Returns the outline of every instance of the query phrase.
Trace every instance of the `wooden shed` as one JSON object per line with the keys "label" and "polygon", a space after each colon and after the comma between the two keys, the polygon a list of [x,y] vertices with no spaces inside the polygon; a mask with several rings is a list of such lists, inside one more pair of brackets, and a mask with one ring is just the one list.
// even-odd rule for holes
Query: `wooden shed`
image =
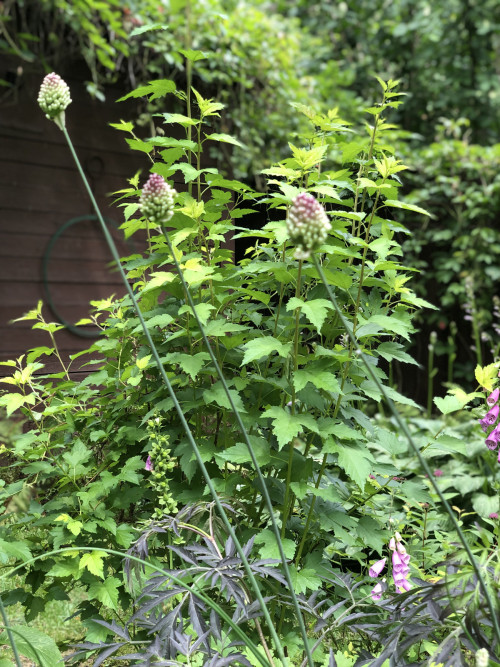
{"label": "wooden shed", "polygon": [[[50,344],[46,333],[32,331],[30,322],[9,323],[36,306],[39,299],[52,304],[43,307],[46,320],[73,323],[88,315],[90,300],[102,299],[113,293],[122,294],[123,290],[118,274],[109,267],[111,256],[61,131],[43,115],[37,104],[37,95],[43,76],[43,71],[21,71],[13,61],[6,69],[17,78],[16,85],[0,98],[0,360],[14,359],[35,346]],[[125,91],[109,87],[105,103],[91,98],[85,90],[84,77],[72,67],[70,75],[64,77],[70,87],[73,100],[66,113],[67,126],[96,198],[117,241],[123,237],[116,229],[122,220],[121,209],[112,207],[110,193],[128,186],[126,181],[140,168],[147,174],[150,165],[146,156],[130,151],[121,132],[114,130],[109,124],[134,115],[133,106],[114,103]],[[65,357],[89,346],[92,341],[69,330],[57,332],[57,342]],[[120,240],[122,254],[130,254],[130,248]],[[55,371],[58,362],[49,360],[46,368]]]}

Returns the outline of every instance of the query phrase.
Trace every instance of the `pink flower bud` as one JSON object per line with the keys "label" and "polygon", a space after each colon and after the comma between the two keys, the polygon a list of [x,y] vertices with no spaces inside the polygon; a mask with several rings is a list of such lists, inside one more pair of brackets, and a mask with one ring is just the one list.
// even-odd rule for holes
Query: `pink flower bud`
{"label": "pink flower bud", "polygon": [[370,567],[369,572],[369,576],[373,578],[377,578],[385,568],[386,559],[384,556],[384,558],[376,562]]}
{"label": "pink flower bud", "polygon": [[287,229],[290,239],[298,246],[294,256],[299,259],[306,259],[310,256],[311,252],[318,248],[326,239],[331,226],[324,208],[317,201],[314,196],[308,193],[300,193],[293,201],[291,208],[289,210],[287,220]]}
{"label": "pink flower bud", "polygon": [[172,218],[174,210],[174,199],[177,192],[158,174],[152,173],[143,188],[140,200],[140,204],[143,215],[147,218],[154,224],[165,224]]}
{"label": "pink flower bud", "polygon": [[396,538],[392,537],[389,542],[389,549],[393,551],[396,549],[396,544],[395,539]]}
{"label": "pink flower bud", "polygon": [[145,470],[150,472],[153,471],[153,463],[151,458],[152,457],[148,455],[145,466]]}

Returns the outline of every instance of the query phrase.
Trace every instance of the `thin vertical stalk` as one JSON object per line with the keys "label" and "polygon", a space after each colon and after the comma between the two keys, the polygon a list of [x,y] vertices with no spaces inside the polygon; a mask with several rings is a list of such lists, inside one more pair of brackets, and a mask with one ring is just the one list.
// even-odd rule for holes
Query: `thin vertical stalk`
{"label": "thin vertical stalk", "polygon": [[[260,604],[277,652],[284,665],[288,665],[283,649],[256,579],[251,569],[245,554],[219,498],[195,440],[161,361],[156,347],[152,339],[137,301],[123,269],[115,244],[105,223],[92,191],[86,178],[66,127],[62,127],[62,130],[90,199],[98,217],[103,232],[128,294],[132,302],[161,377],[170,395],[182,426],[193,450],[195,457],[219,512],[229,534],[233,540],[255,593],[256,597]],[[189,291],[187,290],[188,297],[195,316],[199,322]],[[175,255],[169,243],[170,249],[175,262]],[[311,667],[313,663],[311,657]]]}
{"label": "thin vertical stalk", "polygon": [[3,621],[4,629],[6,630],[7,636],[13,652],[15,661],[17,667],[22,667],[22,665],[13,634],[11,629],[9,623],[5,610],[3,603],[2,597],[0,594],[0,613]]}
{"label": "thin vertical stalk", "polygon": [[451,507],[441,491],[428,465],[411,435],[405,422],[400,416],[392,400],[388,395],[358,343],[356,338],[349,328],[349,324],[339,307],[330,285],[327,280],[320,263],[313,253],[313,263],[324,285],[332,304],[340,319],[356,353],[364,364],[368,373],[385,400],[397,424],[407,439],[428,479],[450,518],[453,525],[465,550],[478,580],[481,589],[485,597],[491,617],[493,628],[498,641],[500,642],[500,621],[489,591],[469,545]]}
{"label": "thin vertical stalk", "polygon": [[235,404],[224,375],[220,367],[204,329],[202,322],[199,318],[189,289],[172,247],[166,228],[162,225],[162,230],[169,248],[173,263],[183,286],[204,342],[214,367],[223,387],[236,420],[248,450],[262,489],[263,500],[268,507],[271,526],[276,539],[284,574],[288,584],[299,627],[304,643],[304,647],[310,667],[314,665],[307,638],[307,634],[302,615],[294,589],[286,557],[284,552],[279,529],[274,515],[272,502],[261,470],[250,442],[249,436],[240,414]]}

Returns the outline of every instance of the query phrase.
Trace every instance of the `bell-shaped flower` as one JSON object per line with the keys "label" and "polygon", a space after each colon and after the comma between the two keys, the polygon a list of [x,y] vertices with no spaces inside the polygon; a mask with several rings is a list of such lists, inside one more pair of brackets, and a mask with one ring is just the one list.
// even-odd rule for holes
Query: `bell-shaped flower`
{"label": "bell-shaped flower", "polygon": [[383,590],[382,584],[380,582],[375,585],[371,592],[371,596],[374,601],[377,601],[381,599]]}
{"label": "bell-shaped flower", "polygon": [[384,558],[380,560],[375,563],[370,567],[369,572],[370,577],[375,578],[376,578],[381,574],[385,567],[386,560],[385,556]]}
{"label": "bell-shaped flower", "polygon": [[499,405],[494,405],[488,412],[485,416],[484,418],[485,422],[491,426],[491,425],[495,424],[497,420],[499,415],[500,407]]}
{"label": "bell-shaped flower", "polygon": [[500,426],[497,426],[488,436],[485,441],[486,446],[491,450],[495,450],[497,447],[500,440]]}
{"label": "bell-shaped flower", "polygon": [[145,466],[145,470],[150,472],[153,471],[153,463],[150,455],[148,455]]}
{"label": "bell-shaped flower", "polygon": [[500,396],[500,388],[496,388],[488,397],[486,401],[489,407],[493,407],[498,401]]}

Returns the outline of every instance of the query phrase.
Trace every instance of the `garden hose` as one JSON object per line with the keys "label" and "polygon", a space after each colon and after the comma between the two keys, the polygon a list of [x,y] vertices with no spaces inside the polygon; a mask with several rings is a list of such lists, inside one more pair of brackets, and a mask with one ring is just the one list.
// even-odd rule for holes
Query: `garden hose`
{"label": "garden hose", "polygon": [[[94,331],[85,329],[69,322],[61,315],[56,306],[52,297],[49,284],[48,273],[49,264],[52,252],[57,241],[67,229],[74,225],[84,221],[94,221],[99,222],[97,216],[92,214],[88,214],[73,218],[65,222],[54,234],[51,238],[45,250],[42,260],[42,282],[45,295],[46,301],[53,314],[57,319],[67,330],[76,335],[83,338],[98,338],[102,333],[98,330]],[[104,218],[107,225],[112,226],[118,229],[117,223],[113,220],[109,218]]]}

